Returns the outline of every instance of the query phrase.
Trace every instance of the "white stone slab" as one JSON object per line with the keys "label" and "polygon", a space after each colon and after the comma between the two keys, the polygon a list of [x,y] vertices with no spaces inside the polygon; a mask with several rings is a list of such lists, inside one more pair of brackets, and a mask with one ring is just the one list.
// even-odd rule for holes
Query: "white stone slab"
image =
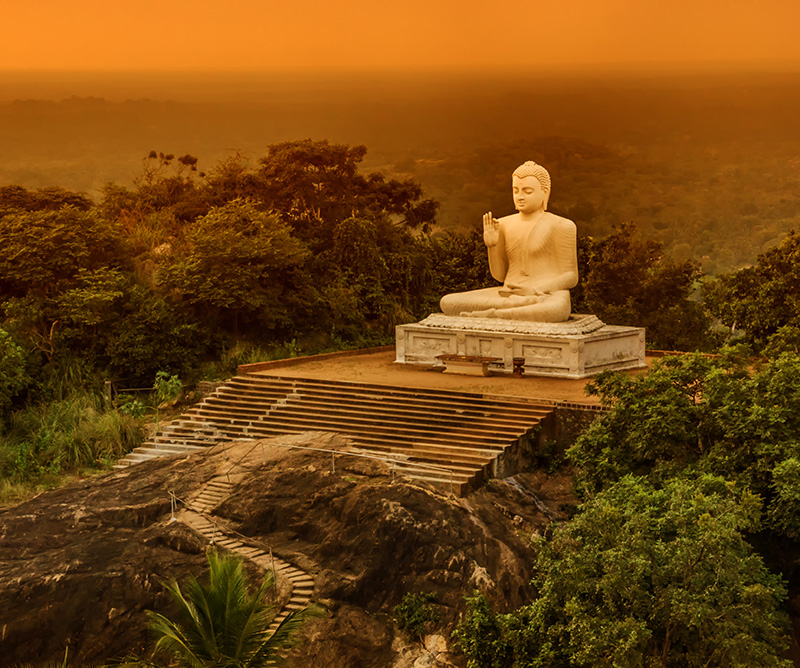
{"label": "white stone slab", "polygon": [[[396,363],[440,367],[443,363],[435,358],[439,355],[446,354],[500,358],[502,363],[489,368],[500,373],[513,373],[513,357],[525,357],[525,374],[566,378],[585,378],[609,369],[616,370],[635,369],[645,366],[645,328],[604,325],[593,316],[572,316],[566,323],[537,325],[549,331],[520,331],[525,329],[536,330],[533,323],[521,323],[496,319],[451,318],[437,313],[421,322],[396,326]],[[562,334],[554,330],[560,325],[563,329]]]}

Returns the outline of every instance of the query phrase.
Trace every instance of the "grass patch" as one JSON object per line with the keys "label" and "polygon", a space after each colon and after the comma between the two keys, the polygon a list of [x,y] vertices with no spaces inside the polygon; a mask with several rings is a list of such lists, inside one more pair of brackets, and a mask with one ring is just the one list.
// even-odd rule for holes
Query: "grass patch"
{"label": "grass patch", "polygon": [[17,485],[32,486],[34,490],[40,485],[53,486],[64,473],[76,473],[82,469],[106,469],[115,461],[140,444],[145,436],[141,419],[106,405],[101,397],[87,393],[72,393],[68,398],[26,407],[13,413],[0,439],[0,480],[6,486],[0,492],[0,503],[4,497],[13,498],[19,494]]}

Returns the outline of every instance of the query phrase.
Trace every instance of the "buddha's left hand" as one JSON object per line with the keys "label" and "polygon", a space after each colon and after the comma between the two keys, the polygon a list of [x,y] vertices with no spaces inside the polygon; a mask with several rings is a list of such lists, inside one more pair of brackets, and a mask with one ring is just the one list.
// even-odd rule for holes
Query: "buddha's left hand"
{"label": "buddha's left hand", "polygon": [[507,284],[498,289],[498,294],[502,297],[509,297],[513,295],[520,296],[543,296],[547,293],[542,292],[531,286],[525,286],[513,284]]}

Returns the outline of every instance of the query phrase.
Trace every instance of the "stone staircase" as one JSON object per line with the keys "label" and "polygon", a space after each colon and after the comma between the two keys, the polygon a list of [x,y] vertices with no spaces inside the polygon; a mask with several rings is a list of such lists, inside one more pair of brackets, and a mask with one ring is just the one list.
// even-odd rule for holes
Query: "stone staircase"
{"label": "stone staircase", "polygon": [[209,515],[231,492],[236,482],[244,476],[243,472],[233,475],[220,476],[209,481],[199,492],[195,494],[178,514],[177,519],[189,526],[216,546],[225,550],[230,551],[252,561],[263,570],[274,570],[277,585],[279,579],[291,588],[288,600],[278,611],[269,628],[269,633],[273,633],[291,612],[304,609],[310,604],[314,586],[313,577],[298,567],[273,555],[268,551],[257,547],[249,546],[240,540],[238,536],[213,521]]}
{"label": "stone staircase", "polygon": [[363,452],[392,461],[393,468],[410,478],[425,481],[460,494],[487,478],[506,472],[518,446],[524,442],[528,433],[552,413],[551,406],[520,397],[457,392],[276,376],[257,372],[232,378],[177,420],[165,426],[153,439],[120,460],[119,468],[154,457],[201,449],[221,442],[239,439],[256,439],[309,431],[330,431],[342,434]]}

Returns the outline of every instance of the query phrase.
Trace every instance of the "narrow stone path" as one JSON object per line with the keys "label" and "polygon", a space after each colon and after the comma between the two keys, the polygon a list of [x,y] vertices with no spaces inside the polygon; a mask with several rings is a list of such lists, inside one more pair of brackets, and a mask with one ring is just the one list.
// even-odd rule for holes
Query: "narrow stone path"
{"label": "narrow stone path", "polygon": [[301,610],[310,604],[314,588],[314,579],[308,573],[294,565],[273,555],[267,550],[245,544],[237,534],[224,528],[210,517],[210,513],[228,497],[236,484],[247,474],[243,467],[237,466],[235,472],[215,477],[209,481],[187,501],[186,506],[177,513],[176,519],[184,523],[218,547],[227,550],[253,562],[262,569],[275,571],[275,587],[279,586],[279,579],[289,585],[290,591],[287,603],[281,607],[269,628],[269,632],[274,632],[282,621],[293,611]]}

